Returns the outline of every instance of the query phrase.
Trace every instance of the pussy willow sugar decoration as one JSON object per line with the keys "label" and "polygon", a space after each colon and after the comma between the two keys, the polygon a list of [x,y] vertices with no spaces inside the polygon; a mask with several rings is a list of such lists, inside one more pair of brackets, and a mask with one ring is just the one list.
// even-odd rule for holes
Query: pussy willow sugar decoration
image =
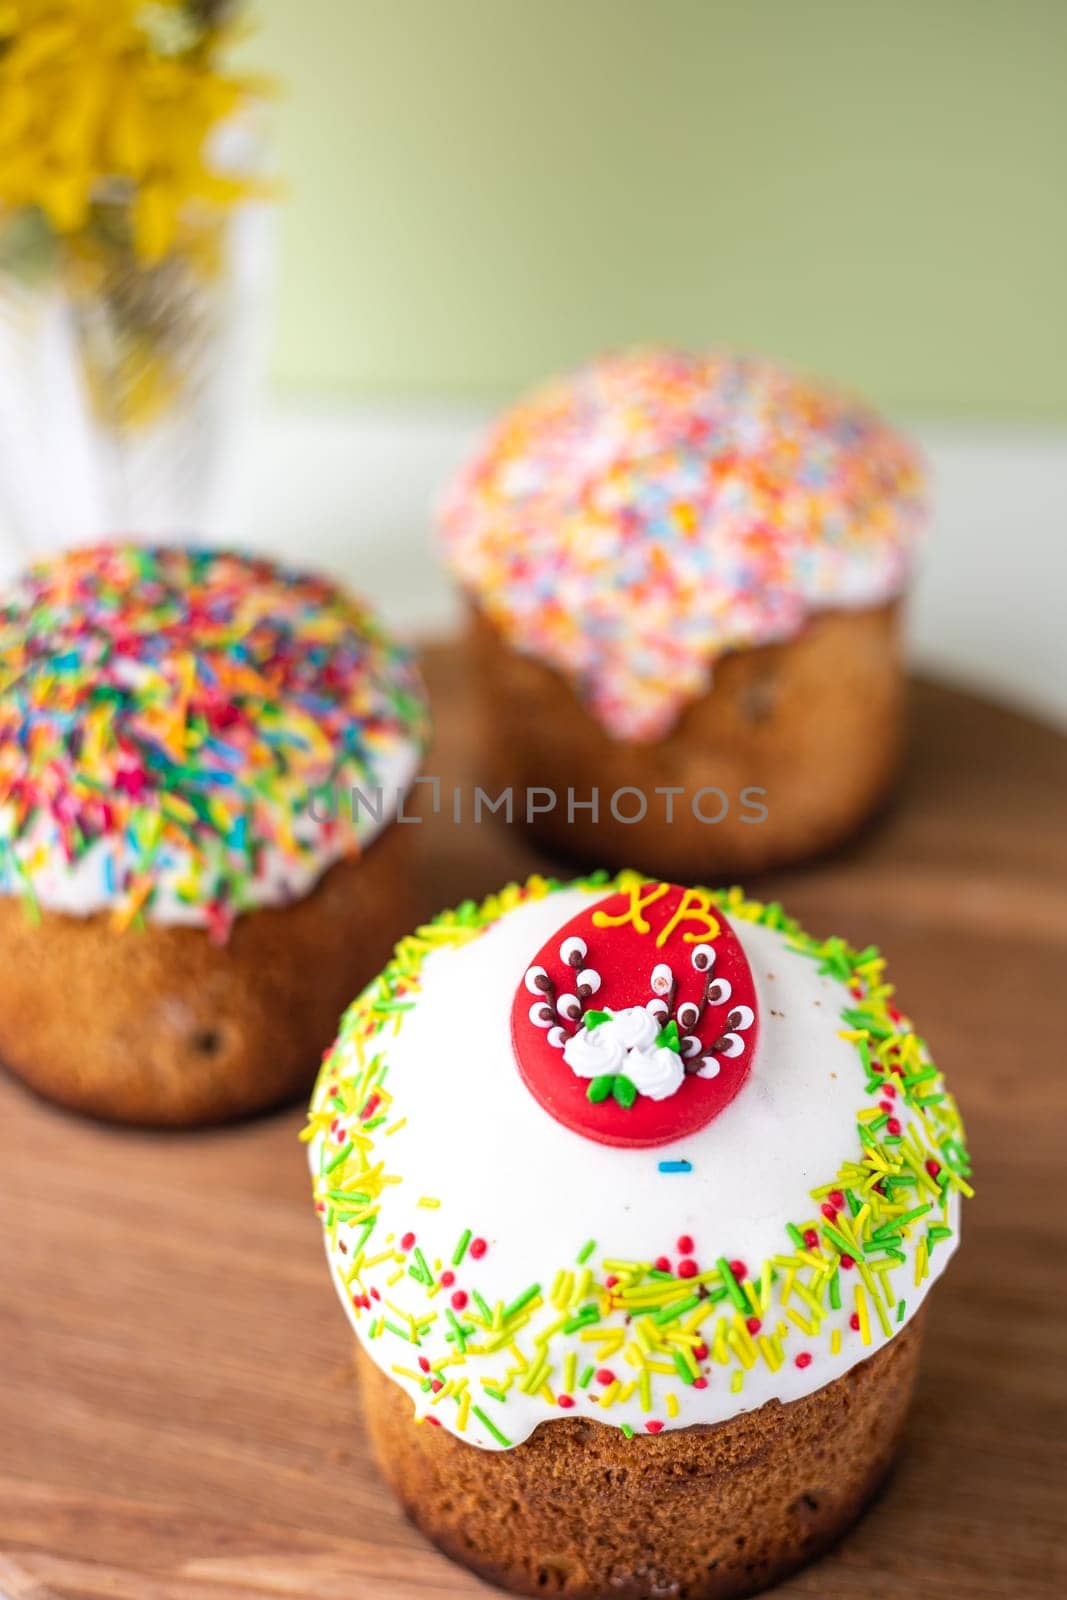
{"label": "pussy willow sugar decoration", "polygon": [[[412,659],[388,639],[368,609],[326,581],[261,560],[201,550],[118,546],[78,550],[30,570],[0,611],[0,810],[4,880],[33,900],[35,871],[50,857],[76,864],[104,835],[123,840],[124,878],[104,886],[124,926],[149,909],[161,866],[177,867],[179,899],[204,907],[209,929],[223,939],[264,867],[266,850],[308,860],[325,837],[319,828],[314,848],[302,826],[317,791],[335,784],[374,784],[378,754],[399,737],[422,740],[425,720],[423,692]],[[101,855],[102,871],[113,871],[114,856]],[[355,851],[354,834],[336,854]]]}
{"label": "pussy willow sugar decoration", "polygon": [[440,516],[444,546],[458,577],[510,643],[569,675],[610,734],[621,739],[655,739],[666,733],[683,703],[707,687],[713,662],[728,651],[790,636],[819,607],[881,604],[903,588],[925,513],[921,466],[910,444],[854,399],[762,360],[651,349],[609,357],[545,386],[506,412],[447,497]]}
{"label": "pussy willow sugar decoration", "polygon": [[[715,1380],[739,1394],[753,1368],[809,1367],[818,1347],[837,1355],[846,1324],[868,1346],[877,1327],[887,1338],[906,1315],[909,1296],[928,1274],[930,1257],[951,1235],[949,1197],[972,1194],[963,1129],[953,1100],[884,980],[884,962],[876,950],[853,951],[843,940],[814,941],[776,903],[761,905],[735,889],[712,895],[728,916],[779,930],[796,950],[850,989],[841,1031],[855,1046],[857,1073],[856,1154],[811,1192],[811,1214],[785,1224],[780,1253],[750,1264],[728,1255],[729,1241],[678,1236],[653,1260],[612,1259],[579,1234],[573,1255],[542,1282],[516,1283],[513,1294],[490,1305],[478,1290],[477,1262],[485,1253],[482,1218],[469,1219],[449,1260],[423,1257],[414,1213],[409,1231],[379,1236],[382,1193],[401,1178],[390,1169],[389,1133],[397,1123],[388,1069],[389,1043],[418,994],[422,964],[435,949],[466,944],[526,899],[539,899],[563,886],[537,876],[437,918],[399,945],[395,960],[347,1012],[339,1040],[323,1064],[304,1137],[316,1143],[315,1203],[343,1267],[334,1264],[358,1320],[367,1319],[367,1337],[390,1345],[387,1370],[418,1387],[428,1422],[443,1402],[457,1406],[455,1426],[465,1433],[472,1415],[497,1444],[509,1444],[506,1406],[510,1393],[541,1397],[548,1415],[571,1411],[579,1390],[610,1418],[613,1406],[636,1397],[648,1433],[658,1433],[678,1415],[680,1386],[699,1391]],[[389,1294],[405,1278],[425,1292],[421,1311],[403,1310]],[[612,880],[598,873],[577,883],[609,893],[646,880],[625,872]],[[904,1243],[916,1246],[910,1283],[903,1280]],[[553,1314],[536,1332],[530,1326],[545,1305]],[[659,1163],[659,1172],[682,1171],[687,1164]]]}

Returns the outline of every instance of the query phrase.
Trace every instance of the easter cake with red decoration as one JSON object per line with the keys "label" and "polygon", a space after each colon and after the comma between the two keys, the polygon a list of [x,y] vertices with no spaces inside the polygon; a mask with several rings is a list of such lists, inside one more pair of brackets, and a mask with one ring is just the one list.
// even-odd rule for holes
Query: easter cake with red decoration
{"label": "easter cake with red decoration", "polygon": [[897,1004],[878,951],[810,937],[777,905],[625,874],[560,883],[540,878],[444,914],[400,942],[392,962],[352,1005],[318,1078],[305,1135],[331,1275],[355,1333],[367,1425],[383,1472],[413,1520],[451,1556],[498,1583],[526,1593],[729,1596],[753,1593],[820,1552],[857,1516],[891,1465],[914,1388],[927,1298],[956,1248],[969,1168],[960,1116],[922,1039]]}
{"label": "easter cake with red decoration", "polygon": [[448,492],[440,515],[444,555],[470,603],[471,640],[489,733],[486,777],[495,788],[542,791],[526,811],[536,833],[553,848],[668,875],[736,875],[804,857],[832,846],[862,823],[883,800],[896,770],[902,726],[901,612],[926,514],[921,465],[913,447],[861,402],[762,359],[653,349],[607,358],[545,386],[504,414]]}
{"label": "easter cake with red decoration", "polygon": [[351,993],[379,968],[410,919],[404,830],[392,821],[419,764],[427,724],[424,692],[413,662],[362,603],[322,578],[231,552],[123,544],[71,550],[27,571],[0,603],[0,1060],[39,1091],[78,1110],[119,1120],[178,1125],[213,1121],[263,1108],[307,1088]]}

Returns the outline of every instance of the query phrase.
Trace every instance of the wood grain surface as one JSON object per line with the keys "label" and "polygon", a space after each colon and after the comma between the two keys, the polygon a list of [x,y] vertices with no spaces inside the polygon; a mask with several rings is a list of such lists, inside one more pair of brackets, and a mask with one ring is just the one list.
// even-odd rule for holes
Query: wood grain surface
{"label": "wood grain surface", "polygon": [[[430,1548],[396,1510],[369,1463],[351,1371],[349,1333],[328,1279],[297,1133],[300,1109],[216,1132],[179,1136],[109,1130],[61,1113],[0,1079],[0,1592],[10,1600],[296,1600],[470,1596],[490,1591]],[[1064,1042],[1067,1025],[1067,743],[1046,728],[952,690],[921,683],[914,688],[912,760],[893,809],[844,855],[755,886],[780,897],[813,931],[879,943],[962,1103],[972,1140],[979,1194],[967,1213],[963,1248],[934,1299],[921,1390],[902,1460],[877,1506],[835,1552],[776,1592],[845,1600],[1042,1600],[1067,1592],[1063,1550],[1067,1440],[1067,1210],[1062,1203],[1067,1095]],[[427,912],[544,866],[515,829],[454,823],[449,809],[417,826]],[[460,656],[441,647],[426,654],[439,731],[432,767],[449,787],[475,780],[477,740]]]}

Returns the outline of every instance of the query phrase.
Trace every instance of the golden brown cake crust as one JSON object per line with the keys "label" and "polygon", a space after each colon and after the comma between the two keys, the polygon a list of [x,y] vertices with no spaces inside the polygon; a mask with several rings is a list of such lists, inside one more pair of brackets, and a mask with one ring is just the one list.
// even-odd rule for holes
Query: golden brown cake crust
{"label": "golden brown cake crust", "polygon": [[[559,796],[556,808],[533,819],[533,832],[549,848],[607,867],[626,865],[675,881],[737,877],[814,855],[839,843],[861,825],[885,797],[897,767],[904,715],[899,601],[875,609],[818,613],[794,639],[729,654],[715,665],[711,690],[689,705],[666,738],[645,744],[615,741],[584,708],[572,686],[549,666],[513,650],[478,610],[472,612],[470,635],[475,674],[482,691],[486,732],[486,788],[514,787],[518,816],[527,787],[544,786]],[[632,824],[616,821],[608,808],[612,793],[630,786],[647,795],[648,817]],[[721,822],[704,823],[693,817],[692,795],[707,786],[724,791],[729,811]],[[599,822],[579,808],[568,822],[566,798],[569,787],[580,803],[596,786],[600,796]],[[766,821],[741,821],[754,812],[741,804],[742,789],[765,789]],[[654,790],[681,786],[671,824],[664,820],[667,801]],[[722,803],[712,794],[700,801],[706,816],[716,816]],[[639,807],[632,795],[619,800],[627,815]]]}
{"label": "golden brown cake crust", "polygon": [[383,1473],[415,1524],[453,1558],[493,1582],[521,1593],[595,1600],[609,1594],[635,1599],[721,1600],[755,1593],[821,1553],[854,1521],[883,1479],[896,1452],[917,1375],[924,1313],[920,1312],[889,1344],[830,1384],[787,1406],[774,1402],[722,1424],[627,1438],[618,1429],[578,1418],[546,1422],[524,1443],[508,1451],[486,1451],[465,1443],[442,1428],[415,1422],[407,1396],[360,1351],[358,1365],[368,1429]]}
{"label": "golden brown cake crust", "polygon": [[336,1034],[339,1018],[356,993],[375,976],[412,920],[406,828],[394,823],[358,858],[334,864],[308,895],[286,906],[261,909],[239,917],[226,945],[213,944],[202,929],[151,924],[119,933],[106,913],[83,918],[42,911],[36,922],[16,898],[0,896],[0,1060],[41,1094],[81,1112],[115,1121],[164,1126],[188,1126],[218,1122],[268,1108],[309,1089],[323,1053]]}

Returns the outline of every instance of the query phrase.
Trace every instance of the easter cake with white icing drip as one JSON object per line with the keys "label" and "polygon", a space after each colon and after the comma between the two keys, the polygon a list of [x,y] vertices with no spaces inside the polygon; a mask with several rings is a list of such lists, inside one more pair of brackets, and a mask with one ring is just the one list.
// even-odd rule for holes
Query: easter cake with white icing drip
{"label": "easter cake with white icing drip", "polygon": [[[878,952],[810,938],[776,906],[623,874],[562,885],[540,879],[443,915],[402,942],[384,974],[352,1006],[318,1079],[307,1132],[314,1190],[332,1272],[364,1357],[372,1429],[388,1476],[399,1428],[427,1481],[421,1505],[404,1502],[434,1537],[468,1560],[432,1514],[435,1455],[455,1474],[521,1473],[523,1457],[594,1423],[595,1450],[638,1462],[653,1443],[679,1450],[819,1398],[915,1347],[918,1313],[956,1247],[968,1167],[960,1119],[925,1046],[895,1002]],[[521,1589],[527,1579],[487,1536],[472,1565]]]}
{"label": "easter cake with white icing drip", "polygon": [[[442,553],[469,603],[470,635],[490,738],[484,766],[492,786],[545,787],[557,796],[530,819],[538,837],[580,859],[640,864],[659,875],[741,874],[815,853],[847,835],[875,808],[891,781],[899,750],[902,711],[899,624],[927,516],[922,461],[910,442],[856,397],[761,357],[648,348],[608,356],[544,384],[503,413],[449,489],[440,516]],[[625,787],[642,791],[649,814],[614,816],[611,797]],[[727,810],[705,801],[715,825],[691,811],[693,796],[712,787],[727,795]],[[757,788],[769,814],[757,828],[744,804],[744,790]],[[596,788],[600,807],[568,810],[568,794],[586,802]],[[662,793],[680,795],[667,828]]]}

